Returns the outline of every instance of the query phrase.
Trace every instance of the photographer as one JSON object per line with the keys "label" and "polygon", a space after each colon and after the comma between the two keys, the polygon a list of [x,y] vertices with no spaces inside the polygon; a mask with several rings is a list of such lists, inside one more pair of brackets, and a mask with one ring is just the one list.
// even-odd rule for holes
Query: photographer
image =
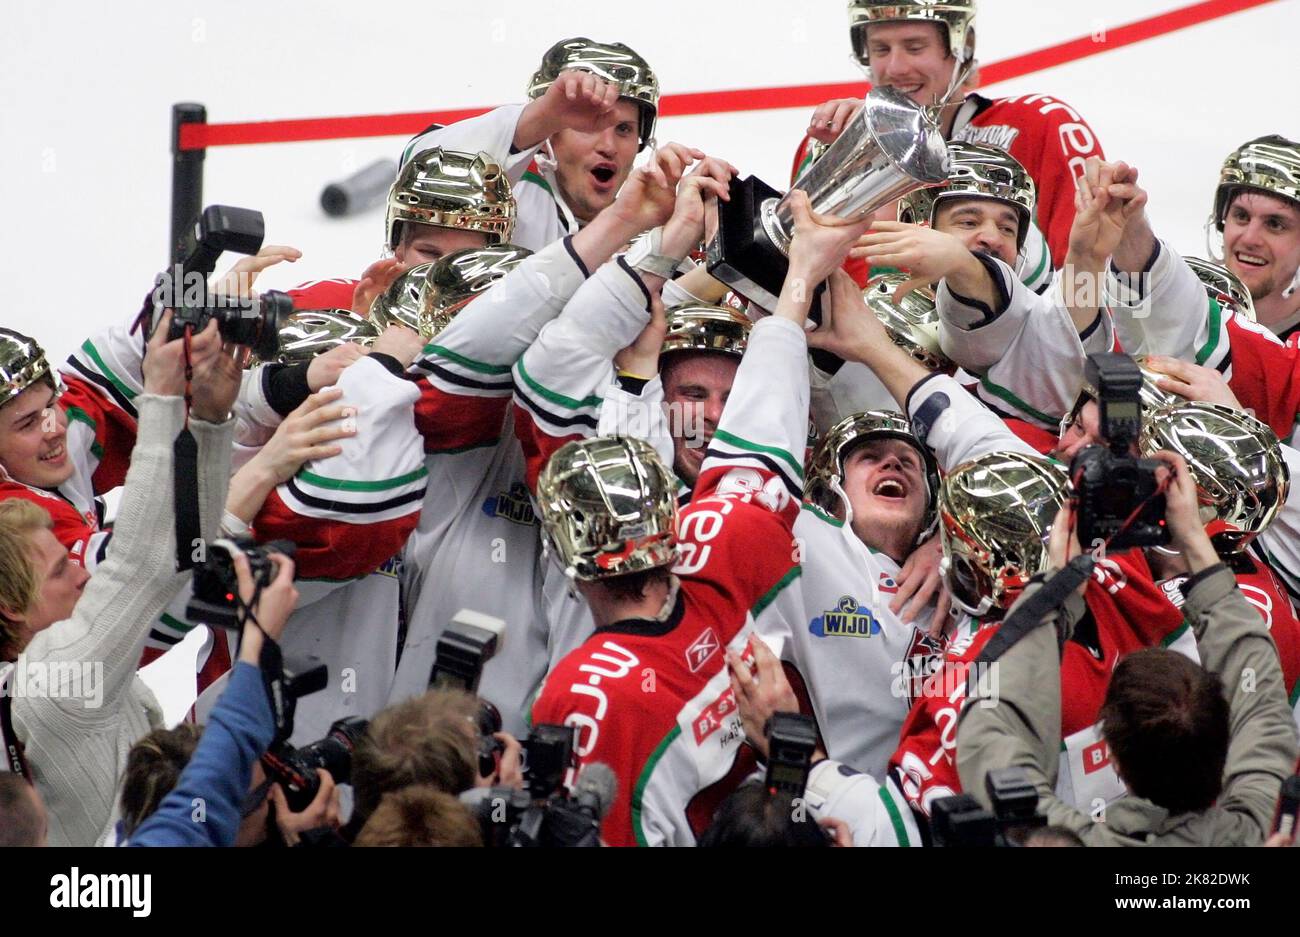
{"label": "photographer", "polygon": [[[1090,845],[1256,845],[1264,840],[1282,782],[1290,773],[1298,752],[1296,734],[1282,689],[1282,674],[1265,625],[1239,592],[1231,573],[1219,560],[1199,518],[1195,483],[1184,461],[1171,452],[1157,456],[1167,464],[1167,520],[1174,548],[1184,554],[1192,575],[1184,587],[1186,617],[1195,632],[1204,668],[1175,652],[1157,648],[1136,652],[1121,660],[1110,681],[1102,711],[1102,733],[1118,773],[1132,795],[1108,807],[1104,824],[1058,800],[1050,791],[1056,777],[1061,721],[1060,648],[1084,613],[1077,590],[1036,628],[1010,647],[998,661],[1000,698],[966,706],[958,720],[957,763],[963,788],[983,798],[986,774],[999,767],[1023,767],[1030,775],[1050,824],[1070,829]],[[1080,554],[1069,511],[1063,509],[1053,526],[1049,550],[1054,573]],[[1021,604],[1037,593],[1041,581],[1026,588]]]}
{"label": "photographer", "polygon": [[29,609],[5,611],[6,618],[22,622],[35,609],[51,623],[34,636],[15,664],[15,678],[60,663],[65,672],[89,672],[95,691],[91,700],[65,692],[69,686],[48,687],[41,695],[13,692],[10,725],[50,813],[50,843],[93,845],[109,833],[115,787],[131,744],[161,720],[157,702],[135,672],[149,628],[185,579],[175,568],[173,441],[186,424],[186,390],[194,388],[188,427],[197,443],[200,534],[206,539],[215,536],[228,483],[232,425],[229,413],[239,387],[240,369],[212,323],[188,343],[193,381],[187,383],[185,341],[166,341],[171,313],[165,313],[160,327],[153,332],[144,361],[145,393],[137,397],[139,430],[114,535],[115,545],[79,596],[65,591],[48,596],[59,608],[45,607],[51,580],[43,578],[40,593]]}
{"label": "photographer", "polygon": [[461,690],[437,689],[394,705],[377,714],[357,746],[352,771],[354,802],[352,815],[342,834],[349,842],[363,828],[384,797],[414,785],[424,785],[453,796],[475,787],[503,786],[523,789],[520,743],[507,733],[499,732],[494,735],[502,749],[494,771],[488,776],[479,775],[481,739],[477,728],[481,703],[473,696]]}
{"label": "photographer", "polygon": [[[131,846],[232,846],[248,824],[264,814],[255,796],[264,785],[250,785],[257,761],[275,736],[275,722],[260,666],[265,641],[278,641],[297,600],[293,561],[281,554],[270,555],[276,566],[275,577],[267,587],[256,590],[247,558],[241,553],[233,554],[240,596],[248,611],[243,628],[239,656],[226,687],[192,756],[175,786],[155,807],[146,804],[132,816],[128,804],[139,797],[130,787],[122,792],[123,810],[129,825],[140,824],[126,830]],[[139,746],[131,752],[134,762]],[[253,800],[247,810],[243,802]]]}

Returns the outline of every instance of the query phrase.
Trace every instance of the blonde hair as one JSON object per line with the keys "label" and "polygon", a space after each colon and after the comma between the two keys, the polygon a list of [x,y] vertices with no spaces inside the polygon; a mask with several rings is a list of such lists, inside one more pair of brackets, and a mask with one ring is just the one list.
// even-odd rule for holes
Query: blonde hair
{"label": "blonde hair", "polygon": [[18,624],[7,617],[3,610],[18,614],[25,613],[37,600],[39,589],[38,574],[30,555],[30,534],[40,529],[51,530],[53,523],[48,513],[36,504],[21,498],[11,498],[0,501],[0,661],[15,656],[23,643]]}

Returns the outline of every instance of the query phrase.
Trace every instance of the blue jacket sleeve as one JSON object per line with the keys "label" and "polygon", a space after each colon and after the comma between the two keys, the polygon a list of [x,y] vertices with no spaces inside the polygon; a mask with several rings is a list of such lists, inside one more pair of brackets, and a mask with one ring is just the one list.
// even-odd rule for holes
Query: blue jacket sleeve
{"label": "blue jacket sleeve", "polygon": [[233,846],[240,822],[240,808],[251,781],[253,765],[274,738],[274,721],[258,667],[239,661],[232,672],[230,682],[214,708],[196,751],[181,775],[176,787],[166,796],[156,812],[143,822],[127,845],[134,846]]}

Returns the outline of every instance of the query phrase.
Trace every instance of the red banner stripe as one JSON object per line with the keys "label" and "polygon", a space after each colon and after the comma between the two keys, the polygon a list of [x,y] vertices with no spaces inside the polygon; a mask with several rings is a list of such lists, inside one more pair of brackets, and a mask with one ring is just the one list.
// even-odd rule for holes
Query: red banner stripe
{"label": "red banner stripe", "polygon": [[[183,151],[219,146],[417,134],[433,123],[446,124],[482,114],[488,106],[451,110],[381,115],[299,119],[220,124],[186,124],[180,128],[180,146]],[[981,83],[990,85],[1119,48],[1268,3],[1277,0],[1206,0],[1178,9],[994,63],[980,68]],[[815,106],[831,98],[860,96],[868,86],[866,82],[837,83],[674,94],[661,97],[660,112],[663,117]]]}

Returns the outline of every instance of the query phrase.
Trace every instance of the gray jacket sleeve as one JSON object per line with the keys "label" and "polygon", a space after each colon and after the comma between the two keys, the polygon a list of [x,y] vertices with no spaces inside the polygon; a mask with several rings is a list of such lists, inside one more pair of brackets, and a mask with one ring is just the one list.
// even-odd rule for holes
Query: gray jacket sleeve
{"label": "gray jacket sleeve", "polygon": [[[175,570],[173,443],[184,424],[184,406],[181,397],[138,396],[139,428],[110,550],[87,584],[70,617],[35,635],[19,660],[22,667],[28,661],[103,662],[103,698],[98,708],[85,707],[83,699],[58,694],[15,698],[13,712],[20,736],[40,735],[42,729],[57,733],[66,722],[82,725],[114,720],[121,706],[130,698],[129,692],[149,629],[186,578]],[[192,419],[190,426],[198,445],[200,530],[205,540],[216,536],[228,485],[233,419],[217,426]]]}

